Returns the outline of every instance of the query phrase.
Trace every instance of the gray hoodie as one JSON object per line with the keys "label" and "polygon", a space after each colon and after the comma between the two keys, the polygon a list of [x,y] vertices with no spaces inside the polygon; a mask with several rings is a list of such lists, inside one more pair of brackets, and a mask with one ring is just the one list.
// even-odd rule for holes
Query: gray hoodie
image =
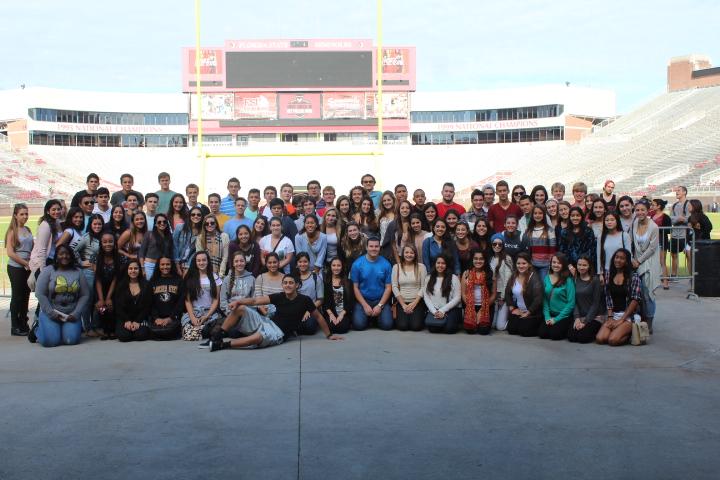
{"label": "gray hoodie", "polygon": [[[225,276],[221,287],[220,296],[220,309],[228,316],[230,312],[228,307],[229,303],[237,299],[244,298],[250,298],[254,296],[255,278],[250,272],[246,271],[239,277],[235,277],[234,270]],[[230,283],[234,280],[232,288],[230,288]]]}

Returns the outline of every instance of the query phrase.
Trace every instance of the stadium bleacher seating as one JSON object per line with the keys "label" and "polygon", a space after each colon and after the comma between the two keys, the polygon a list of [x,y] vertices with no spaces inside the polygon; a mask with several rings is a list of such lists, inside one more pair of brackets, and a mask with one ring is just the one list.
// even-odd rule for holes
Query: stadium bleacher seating
{"label": "stadium bleacher seating", "polygon": [[[119,176],[126,171],[135,174],[135,187],[143,192],[157,190],[157,173],[164,170],[173,175],[172,189],[182,191],[181,184],[205,182],[208,191],[224,193],[227,177],[242,177],[243,189],[286,181],[303,186],[309,177],[318,176],[324,185],[331,176],[339,194],[350,189],[364,172],[373,172],[385,188],[391,188],[397,183],[411,183],[410,188],[425,188],[429,198],[437,198],[441,181],[452,180],[457,184],[458,200],[467,202],[474,187],[504,179],[512,185],[522,183],[529,190],[536,184],[550,185],[557,180],[565,183],[569,195],[571,183],[584,181],[591,191],[599,191],[607,178],[615,180],[617,192],[635,195],[668,195],[676,184],[688,185],[691,191],[720,194],[720,86],[662,94],[626,115],[598,127],[578,143],[550,142],[473,145],[385,145],[383,156],[367,157],[328,156],[324,157],[212,158],[205,163],[205,173],[195,148],[110,148],[31,146],[35,153],[11,151],[7,145],[0,145],[0,201],[43,200],[51,196],[67,196],[83,187],[88,171],[97,172],[111,191],[119,188]],[[205,150],[217,153],[230,152],[301,153],[326,151],[371,150],[370,145],[315,143],[258,143],[245,146],[207,146]],[[300,163],[306,168],[295,168]]]}

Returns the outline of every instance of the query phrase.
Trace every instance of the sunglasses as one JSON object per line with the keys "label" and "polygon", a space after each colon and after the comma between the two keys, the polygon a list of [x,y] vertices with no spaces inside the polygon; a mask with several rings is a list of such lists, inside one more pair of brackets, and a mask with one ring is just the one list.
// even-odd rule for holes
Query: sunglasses
{"label": "sunglasses", "polygon": [[95,203],[94,201],[85,201],[81,203],[83,203],[83,205],[91,205]]}
{"label": "sunglasses", "polygon": [[523,191],[517,191],[519,192],[515,192],[514,191],[513,196],[520,196],[525,195],[525,192]]}
{"label": "sunglasses", "polygon": [[167,225],[167,221],[163,220],[159,220],[155,222],[157,225]]}
{"label": "sunglasses", "polygon": [[202,217],[202,214],[200,213],[192,213],[191,212],[190,217]]}
{"label": "sunglasses", "polygon": [[499,242],[493,242],[492,245],[494,247],[499,247],[503,246],[503,243]]}
{"label": "sunglasses", "polygon": [[218,224],[215,222],[206,222],[205,225],[208,226],[215,226]]}

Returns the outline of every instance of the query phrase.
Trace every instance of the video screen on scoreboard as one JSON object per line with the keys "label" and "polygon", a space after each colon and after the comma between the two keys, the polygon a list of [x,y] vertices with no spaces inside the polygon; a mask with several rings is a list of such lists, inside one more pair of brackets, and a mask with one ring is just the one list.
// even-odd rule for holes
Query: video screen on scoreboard
{"label": "video screen on scoreboard", "polygon": [[226,52],[226,88],[329,87],[343,87],[372,88],[372,76],[373,68],[371,51],[342,51],[335,52],[305,51],[303,52]]}

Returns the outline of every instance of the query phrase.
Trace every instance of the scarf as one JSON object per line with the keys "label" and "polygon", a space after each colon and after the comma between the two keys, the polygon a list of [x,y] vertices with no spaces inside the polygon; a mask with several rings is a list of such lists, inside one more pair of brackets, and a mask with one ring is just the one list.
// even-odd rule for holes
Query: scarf
{"label": "scarf", "polygon": [[[464,319],[464,328],[474,330],[480,325],[487,326],[490,324],[489,310],[490,312],[489,298],[490,298],[486,275],[486,271],[476,272],[474,268],[467,271],[467,276],[465,296],[464,300],[466,305]],[[481,287],[482,303],[479,312],[479,321],[478,323],[475,307],[475,296],[474,294],[476,285]]]}

